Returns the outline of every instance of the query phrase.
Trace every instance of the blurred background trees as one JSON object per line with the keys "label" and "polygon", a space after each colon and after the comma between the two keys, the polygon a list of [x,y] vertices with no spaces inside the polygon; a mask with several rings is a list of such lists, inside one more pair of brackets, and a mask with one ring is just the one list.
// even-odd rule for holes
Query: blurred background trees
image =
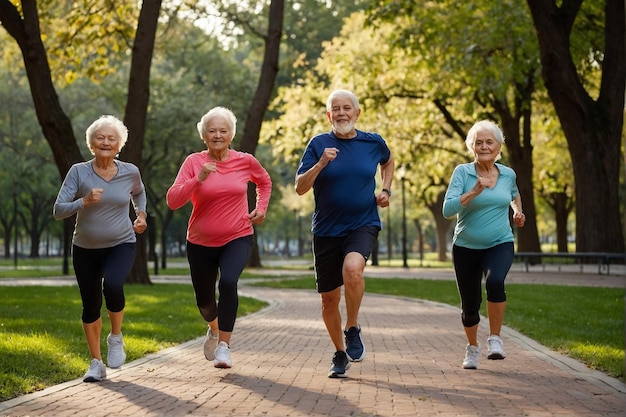
{"label": "blurred background trees", "polygon": [[[238,117],[238,134],[232,146],[255,154],[271,174],[275,187],[266,223],[257,228],[258,265],[266,255],[296,256],[309,255],[311,198],[294,197],[293,181],[299,158],[310,137],[329,128],[325,115],[325,100],[332,88],[350,88],[359,96],[363,110],[358,128],[380,132],[393,150],[398,168],[391,208],[380,210],[385,226],[379,239],[380,260],[399,256],[402,248],[402,223],[408,224],[405,240],[412,258],[434,251],[440,260],[447,260],[452,223],[441,216],[441,201],[454,166],[470,159],[463,142],[466,131],[476,119],[490,118],[500,124],[506,136],[502,162],[515,168],[528,222],[516,232],[519,251],[539,251],[550,242],[550,250],[564,252],[573,241],[578,251],[624,252],[624,190],[623,127],[625,55],[623,1],[520,2],[495,0],[462,3],[397,0],[338,2],[329,0],[215,1],[193,0],[136,2],[103,0],[54,1],[48,0],[0,0],[0,43],[0,140],[4,149],[0,174],[0,226],[5,258],[13,255],[15,246],[22,256],[60,255],[63,245],[63,224],[51,220],[51,206],[68,166],[90,157],[84,142],[84,129],[102,113],[124,118],[131,131],[129,146],[120,157],[140,165],[147,189],[151,233],[133,274],[138,282],[148,281],[147,258],[166,268],[168,256],[183,255],[188,208],[171,213],[163,198],[185,156],[203,148],[194,126],[207,109],[220,104],[230,107]],[[401,189],[406,193],[403,217]]]}

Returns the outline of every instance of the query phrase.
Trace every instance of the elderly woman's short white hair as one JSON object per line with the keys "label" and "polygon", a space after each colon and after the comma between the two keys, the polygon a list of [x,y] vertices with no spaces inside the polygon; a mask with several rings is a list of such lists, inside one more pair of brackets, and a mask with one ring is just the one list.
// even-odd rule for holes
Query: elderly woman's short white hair
{"label": "elderly woman's short white hair", "polygon": [[355,109],[359,109],[359,101],[356,95],[350,91],[342,89],[338,89],[333,91],[328,97],[326,103],[326,109],[329,113],[332,109],[332,103],[335,98],[340,97],[347,97],[351,100],[353,104]]}
{"label": "elderly woman's short white hair", "polygon": [[[503,144],[505,140],[505,138],[501,130],[497,124],[489,120],[482,120],[475,123],[470,129],[466,137],[465,142],[467,148],[471,154],[475,156],[474,144],[477,136],[480,131],[488,131],[493,134],[494,137],[498,143]],[[501,151],[496,158],[498,161],[501,157]]]}
{"label": "elderly woman's short white hair", "polygon": [[111,115],[102,115],[89,126],[86,131],[86,143],[91,153],[94,154],[93,147],[94,141],[98,132],[105,127],[110,127],[114,129],[119,140],[119,147],[118,151],[121,151],[128,139],[128,130],[124,123],[116,117]]}
{"label": "elderly woman's short white hair", "polygon": [[213,108],[206,113],[197,124],[197,130],[203,140],[206,133],[207,127],[211,120],[217,117],[221,117],[225,119],[228,123],[230,128],[231,135],[231,139],[235,136],[236,132],[236,127],[237,119],[234,113],[229,109],[225,107],[218,106]]}

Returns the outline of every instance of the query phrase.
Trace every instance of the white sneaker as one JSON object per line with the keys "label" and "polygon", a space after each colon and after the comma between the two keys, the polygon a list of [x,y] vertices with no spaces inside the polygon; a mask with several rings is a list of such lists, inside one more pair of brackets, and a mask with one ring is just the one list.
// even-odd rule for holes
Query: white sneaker
{"label": "white sneaker", "polygon": [[478,361],[480,354],[480,347],[467,344],[466,349],[465,356],[462,365],[464,369],[477,369],[478,365]]}
{"label": "white sneaker", "polygon": [[83,378],[83,382],[95,382],[100,381],[106,378],[106,367],[102,361],[95,358],[93,358],[90,363],[89,367]]}
{"label": "white sneaker", "polygon": [[488,348],[487,354],[487,358],[493,360],[498,360],[505,359],[506,355],[503,349],[503,343],[500,337],[496,335],[488,336],[487,342]]}
{"label": "white sneaker", "polygon": [[215,354],[214,365],[217,368],[231,368],[232,364],[230,356],[230,351],[229,347],[227,343],[223,341],[220,341],[215,350]]}
{"label": "white sneaker", "polygon": [[124,345],[122,332],[118,335],[109,334],[107,337],[107,344],[108,348],[107,357],[107,365],[111,368],[117,368],[121,367],[124,363],[126,359],[126,354],[124,350]]}
{"label": "white sneaker", "polygon": [[210,361],[215,359],[215,350],[217,346],[218,342],[218,335],[214,335],[209,327],[206,339],[204,343],[204,355],[206,359]]}

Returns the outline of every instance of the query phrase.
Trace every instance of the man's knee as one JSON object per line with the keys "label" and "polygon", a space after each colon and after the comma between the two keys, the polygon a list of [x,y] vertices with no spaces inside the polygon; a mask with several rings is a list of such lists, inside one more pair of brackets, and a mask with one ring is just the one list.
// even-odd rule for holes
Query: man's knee
{"label": "man's knee", "polygon": [[321,293],[322,309],[327,311],[333,309],[338,309],[339,304],[341,299],[341,287],[336,289],[328,292]]}
{"label": "man's knee", "polygon": [[363,279],[363,273],[365,265],[365,260],[361,254],[356,252],[352,252],[345,256],[342,271],[343,279],[345,285],[357,283]]}

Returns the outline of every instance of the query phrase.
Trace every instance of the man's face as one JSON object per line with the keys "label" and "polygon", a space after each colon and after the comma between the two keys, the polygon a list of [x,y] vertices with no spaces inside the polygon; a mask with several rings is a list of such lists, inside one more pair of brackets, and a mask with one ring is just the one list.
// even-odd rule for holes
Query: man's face
{"label": "man's face", "polygon": [[356,109],[352,101],[349,97],[339,96],[333,99],[330,112],[327,112],[327,116],[333,127],[335,134],[339,137],[353,137],[354,135],[355,126],[360,114],[360,109]]}

